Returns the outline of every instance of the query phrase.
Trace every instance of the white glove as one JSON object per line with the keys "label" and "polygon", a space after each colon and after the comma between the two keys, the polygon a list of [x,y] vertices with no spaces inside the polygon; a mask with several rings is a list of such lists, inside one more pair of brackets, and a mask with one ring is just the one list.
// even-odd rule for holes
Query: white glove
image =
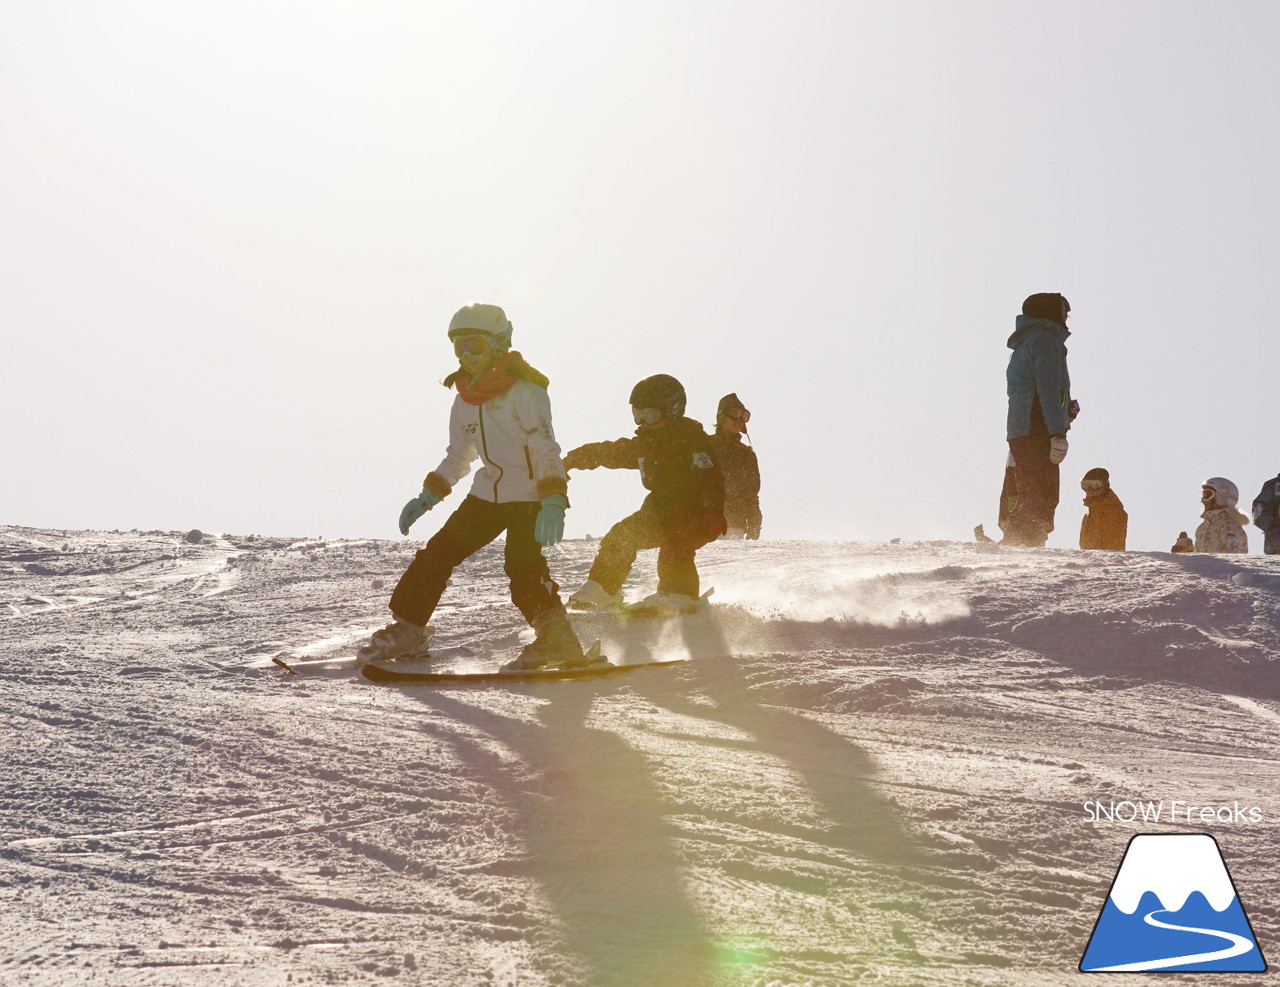
{"label": "white glove", "polygon": [[1068,442],[1065,436],[1055,436],[1051,438],[1049,453],[1049,458],[1052,464],[1060,464],[1066,457],[1068,450]]}

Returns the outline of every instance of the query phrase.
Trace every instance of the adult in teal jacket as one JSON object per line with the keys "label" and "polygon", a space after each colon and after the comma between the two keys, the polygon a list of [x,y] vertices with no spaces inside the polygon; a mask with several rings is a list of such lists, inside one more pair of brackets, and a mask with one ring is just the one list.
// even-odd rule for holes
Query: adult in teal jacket
{"label": "adult in teal jacket", "polygon": [[1009,513],[1003,544],[1043,547],[1054,526],[1054,518],[1059,499],[1059,466],[1067,452],[1066,432],[1079,407],[1071,398],[1065,341],[1070,334],[1066,324],[1070,310],[1069,301],[1059,293],[1035,293],[1026,299],[1007,344],[1012,351],[1006,372],[1008,401],[1007,438],[1015,469],[1016,499]]}

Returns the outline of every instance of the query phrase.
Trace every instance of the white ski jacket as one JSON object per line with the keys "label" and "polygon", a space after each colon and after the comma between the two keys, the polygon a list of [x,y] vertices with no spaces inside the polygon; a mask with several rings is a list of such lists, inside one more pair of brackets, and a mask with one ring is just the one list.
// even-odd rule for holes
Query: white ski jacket
{"label": "white ski jacket", "polygon": [[[471,472],[471,465],[478,457],[483,464],[473,480],[470,494],[493,503],[536,502],[550,494],[566,494],[567,476],[552,426],[551,408],[547,389],[521,378],[509,390],[478,405],[470,404],[459,395],[455,397],[450,417],[449,441],[445,457],[433,472],[451,488]],[[430,477],[424,486],[434,486]]]}

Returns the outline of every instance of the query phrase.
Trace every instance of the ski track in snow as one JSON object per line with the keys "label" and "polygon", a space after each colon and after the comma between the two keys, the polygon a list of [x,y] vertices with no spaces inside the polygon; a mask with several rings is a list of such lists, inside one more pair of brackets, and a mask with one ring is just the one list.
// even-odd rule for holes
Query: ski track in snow
{"label": "ski track in snow", "polygon": [[[1262,823],[1214,826],[1265,954],[1277,913],[1276,750],[1280,735],[1280,584],[1269,558],[1003,550],[972,544],[715,543],[699,554],[704,587],[717,588],[710,611],[666,624],[576,617],[580,636],[624,662],[693,655],[691,663],[592,680],[429,688],[374,686],[340,665],[289,678],[269,658],[343,656],[386,619],[385,600],[419,543],[209,536],[197,546],[173,532],[68,532],[0,527],[0,704],[7,769],[0,793],[0,983],[30,985],[440,984],[445,985],[1076,985],[1078,962],[1129,836],[1151,826],[1087,820],[1085,800],[1168,800],[1260,806]],[[508,598],[498,545],[460,567],[437,615],[437,642],[504,657],[529,634]],[[569,591],[583,579],[597,543],[578,541],[549,552],[553,575]],[[634,599],[654,586],[653,553],[644,554],[627,591]],[[1214,974],[1215,984],[1256,983],[1257,976]],[[1177,823],[1164,831],[1205,832],[1203,823]]]}

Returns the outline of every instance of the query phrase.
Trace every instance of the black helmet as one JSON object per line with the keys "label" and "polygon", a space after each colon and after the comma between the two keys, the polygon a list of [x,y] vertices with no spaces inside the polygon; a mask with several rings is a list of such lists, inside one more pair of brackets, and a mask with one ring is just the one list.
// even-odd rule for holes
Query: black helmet
{"label": "black helmet", "polygon": [[1067,299],[1061,293],[1037,293],[1029,296],[1025,299],[1022,308],[1022,315],[1052,320],[1064,326],[1071,307]]}
{"label": "black helmet", "polygon": [[657,374],[644,379],[635,385],[630,396],[630,404],[636,408],[650,408],[659,410],[664,418],[669,417],[679,418],[684,415],[686,404],[686,395],[682,384],[673,377],[665,374]]}

